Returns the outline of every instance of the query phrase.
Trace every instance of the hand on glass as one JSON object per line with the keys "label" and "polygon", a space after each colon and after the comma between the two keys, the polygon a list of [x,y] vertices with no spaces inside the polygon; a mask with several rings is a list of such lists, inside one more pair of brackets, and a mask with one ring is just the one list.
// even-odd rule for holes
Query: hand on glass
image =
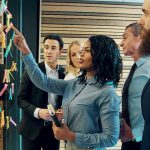
{"label": "hand on glass", "polygon": [[14,30],[15,34],[14,41],[14,45],[25,55],[29,54],[30,52],[30,50],[23,35],[22,36],[22,32],[21,34],[13,25],[12,28]]}

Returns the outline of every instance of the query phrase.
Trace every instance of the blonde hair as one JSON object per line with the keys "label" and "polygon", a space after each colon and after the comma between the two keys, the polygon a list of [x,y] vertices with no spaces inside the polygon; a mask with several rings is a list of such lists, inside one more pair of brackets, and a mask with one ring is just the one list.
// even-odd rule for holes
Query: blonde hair
{"label": "blonde hair", "polygon": [[71,48],[73,45],[77,45],[81,46],[81,43],[79,41],[75,40],[76,41],[72,41],[68,47],[67,52],[67,59],[66,72],[69,73],[71,72],[72,73],[76,76],[79,75],[80,68],[76,68],[71,61],[70,53],[71,49]]}

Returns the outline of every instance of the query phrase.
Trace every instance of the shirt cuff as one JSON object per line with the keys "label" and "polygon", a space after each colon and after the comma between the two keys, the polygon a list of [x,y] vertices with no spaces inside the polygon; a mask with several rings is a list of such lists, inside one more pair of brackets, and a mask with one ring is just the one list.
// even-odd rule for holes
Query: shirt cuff
{"label": "shirt cuff", "polygon": [[83,141],[83,137],[81,133],[75,133],[75,144],[78,146],[82,147],[83,146],[83,142],[81,141]]}
{"label": "shirt cuff", "polygon": [[33,54],[30,52],[29,54],[25,55],[23,53],[22,58],[22,60],[25,62],[31,62],[31,59],[34,60]]}
{"label": "shirt cuff", "polygon": [[35,118],[40,119],[38,115],[39,113],[40,108],[36,108],[34,112],[34,116]]}
{"label": "shirt cuff", "polygon": [[[84,141],[84,137],[85,138],[83,133],[75,133],[75,142],[74,142],[77,147],[81,147],[87,149],[94,149],[94,147],[97,147],[95,144],[93,148],[93,145],[89,144],[91,143],[86,144],[88,143]],[[99,149],[99,148],[98,147],[98,149]]]}
{"label": "shirt cuff", "polygon": [[24,55],[22,52],[21,57],[23,60],[26,56],[31,55],[32,55],[31,51],[30,53],[25,55],[25,53]]}

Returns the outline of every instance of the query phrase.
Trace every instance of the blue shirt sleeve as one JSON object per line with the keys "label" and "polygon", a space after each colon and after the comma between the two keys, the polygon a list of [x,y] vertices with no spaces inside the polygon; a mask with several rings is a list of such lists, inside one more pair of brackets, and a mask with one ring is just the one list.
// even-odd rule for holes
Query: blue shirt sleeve
{"label": "blue shirt sleeve", "polygon": [[30,52],[29,54],[23,57],[23,59],[25,66],[26,69],[30,78],[35,85],[39,88],[47,92],[54,93],[58,95],[63,95],[64,92],[67,85],[67,81],[65,81],[61,79],[56,79],[47,77],[40,69],[35,61],[35,60],[32,54]]}
{"label": "blue shirt sleeve", "polygon": [[100,123],[102,127],[102,132],[100,133],[87,134],[81,133],[76,133],[75,136],[75,144],[80,147],[91,148],[99,147],[102,148],[106,147],[110,147],[114,146],[117,142],[119,137],[120,126],[119,117],[119,111],[120,99],[113,90],[109,89],[111,90],[107,90],[100,99],[100,104],[102,100],[103,101],[101,106],[100,107],[99,114],[101,122]]}

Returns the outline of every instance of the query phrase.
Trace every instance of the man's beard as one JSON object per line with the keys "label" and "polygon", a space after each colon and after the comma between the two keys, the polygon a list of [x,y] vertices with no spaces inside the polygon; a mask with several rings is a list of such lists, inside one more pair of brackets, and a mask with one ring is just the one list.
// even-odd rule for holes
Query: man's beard
{"label": "man's beard", "polygon": [[150,55],[150,30],[146,30],[146,29],[142,27],[141,32],[140,36],[141,34],[141,43],[139,47],[139,53],[141,56]]}

